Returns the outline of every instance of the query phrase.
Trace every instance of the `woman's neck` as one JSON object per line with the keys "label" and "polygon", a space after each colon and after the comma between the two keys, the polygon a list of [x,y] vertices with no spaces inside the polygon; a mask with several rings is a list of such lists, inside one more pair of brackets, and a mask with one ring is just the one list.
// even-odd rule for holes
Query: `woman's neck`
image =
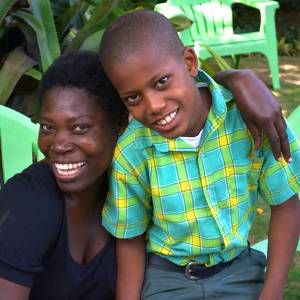
{"label": "woman's neck", "polygon": [[108,190],[108,182],[106,174],[100,181],[100,184],[89,189],[82,191],[74,193],[64,193],[65,205],[67,210],[72,214],[89,215],[97,210],[98,214],[104,203]]}

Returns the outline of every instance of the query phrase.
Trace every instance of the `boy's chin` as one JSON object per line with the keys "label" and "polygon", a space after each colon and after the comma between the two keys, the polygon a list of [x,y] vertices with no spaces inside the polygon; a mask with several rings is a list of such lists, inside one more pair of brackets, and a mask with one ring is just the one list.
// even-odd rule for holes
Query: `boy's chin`
{"label": "boy's chin", "polygon": [[157,131],[159,134],[166,138],[171,139],[175,139],[180,136],[182,135],[179,135],[175,132],[171,132]]}

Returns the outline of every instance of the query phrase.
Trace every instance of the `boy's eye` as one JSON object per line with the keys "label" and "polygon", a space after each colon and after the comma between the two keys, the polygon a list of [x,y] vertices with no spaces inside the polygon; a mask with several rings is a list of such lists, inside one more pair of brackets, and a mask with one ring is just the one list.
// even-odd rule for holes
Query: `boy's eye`
{"label": "boy's eye", "polygon": [[160,88],[164,86],[168,81],[170,77],[169,76],[165,76],[160,79],[159,80],[156,85],[159,89]]}
{"label": "boy's eye", "polygon": [[86,132],[88,130],[89,126],[88,124],[81,123],[79,124],[75,124],[73,127],[73,132],[76,134],[82,134]]}
{"label": "boy's eye", "polygon": [[53,132],[54,129],[51,125],[47,124],[42,124],[41,122],[40,126],[40,130],[45,133],[49,133]]}
{"label": "boy's eye", "polygon": [[141,101],[141,96],[137,94],[135,94],[130,96],[129,96],[124,99],[125,102],[129,105],[133,105],[139,103],[140,99]]}

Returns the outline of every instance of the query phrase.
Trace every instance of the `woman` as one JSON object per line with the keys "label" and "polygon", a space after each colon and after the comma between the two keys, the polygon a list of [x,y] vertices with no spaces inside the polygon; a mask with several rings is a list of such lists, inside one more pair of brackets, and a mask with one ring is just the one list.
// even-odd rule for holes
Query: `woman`
{"label": "woman", "polygon": [[[93,300],[97,299],[106,300],[114,299],[116,276],[115,240],[102,228],[99,218],[108,188],[106,171],[110,164],[117,139],[127,125],[128,113],[101,68],[98,54],[86,51],[77,51],[62,56],[48,69],[43,78],[40,91],[41,108],[39,146],[45,157],[44,161],[34,164],[7,182],[0,191],[0,300],[67,300]],[[269,105],[277,105],[265,92],[266,88],[250,74],[246,79],[257,95],[263,94],[255,103],[262,102],[260,110],[267,110]],[[234,74],[229,74],[227,82],[239,94],[238,88],[233,87],[236,78]],[[241,95],[236,97],[247,98],[251,108],[251,95]],[[247,111],[249,105],[242,110]],[[226,81],[225,77],[218,80]]]}
{"label": "woman", "polygon": [[44,76],[40,92],[40,97],[42,106],[40,121],[39,146],[45,157],[45,161],[33,165],[9,181],[0,192],[0,232],[0,299],[31,299],[46,300],[73,299],[114,299],[115,281],[115,258],[114,241],[100,224],[99,216],[108,189],[106,171],[110,164],[117,138],[127,123],[127,112],[103,73],[100,64],[98,55],[90,52],[75,52],[59,58]]}

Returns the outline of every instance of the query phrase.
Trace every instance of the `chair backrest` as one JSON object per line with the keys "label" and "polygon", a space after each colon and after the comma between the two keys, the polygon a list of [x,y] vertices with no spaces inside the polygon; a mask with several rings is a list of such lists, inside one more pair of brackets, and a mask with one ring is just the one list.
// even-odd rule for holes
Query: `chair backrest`
{"label": "chair backrest", "polygon": [[[168,0],[167,3],[178,7],[184,14],[188,18],[193,22],[192,26],[186,30],[178,33],[185,46],[193,46],[195,41],[203,41],[228,35],[229,34],[233,34],[232,19],[232,10],[231,5],[235,1],[231,0]],[[157,5],[158,9],[159,12],[159,5]]]}
{"label": "chair backrest", "polygon": [[5,106],[0,105],[0,159],[0,172],[1,170],[0,178],[2,183],[7,181],[11,177],[25,168],[34,162],[43,158],[42,154],[39,150],[37,144],[39,125],[32,123],[28,117]]}

